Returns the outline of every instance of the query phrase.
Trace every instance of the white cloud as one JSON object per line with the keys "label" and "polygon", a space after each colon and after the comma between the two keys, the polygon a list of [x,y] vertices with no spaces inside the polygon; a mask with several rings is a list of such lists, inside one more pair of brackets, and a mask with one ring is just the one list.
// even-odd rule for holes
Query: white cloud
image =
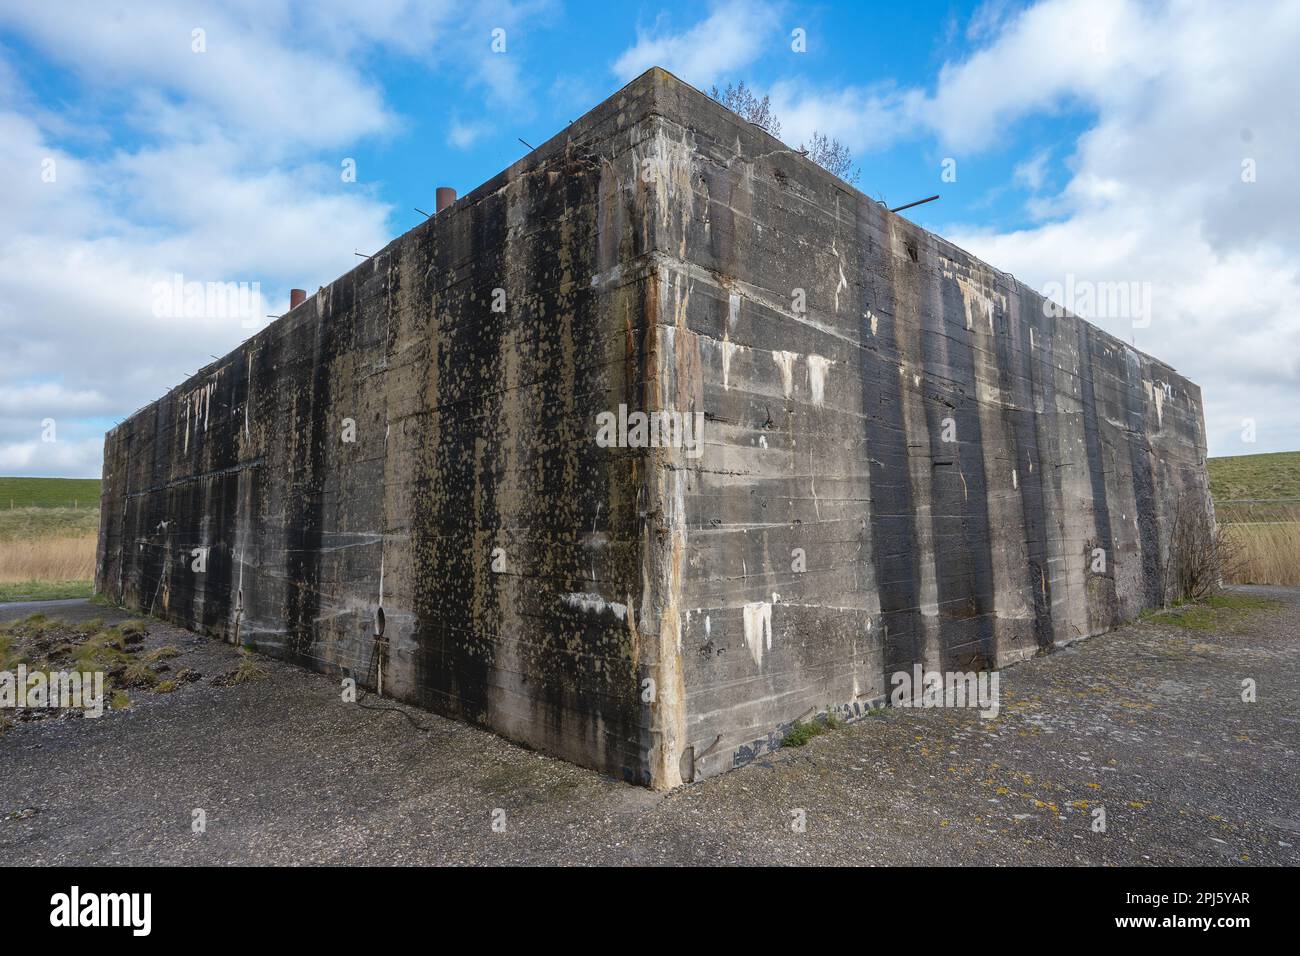
{"label": "white cloud", "polygon": [[[238,5],[196,19],[168,5],[147,15],[91,4],[68,10],[32,5],[0,10],[0,21],[67,68],[84,72],[94,92],[54,114],[16,84],[0,91],[0,209],[0,472],[96,475],[101,452],[103,419],[121,418],[253,333],[236,318],[167,318],[154,315],[154,284],[181,273],[187,281],[259,283],[272,311],[284,311],[290,285],[312,289],[356,265],[352,250],[373,251],[389,240],[388,209],[363,183],[342,183],[338,157],[319,154],[321,142],[339,147],[393,127],[393,118],[375,89],[350,65],[277,43],[274,6],[251,28]],[[111,125],[118,109],[127,109],[136,143],[110,152],[102,147],[122,128]],[[190,23],[206,24],[208,53],[190,53]],[[58,422],[58,442],[41,441],[42,420]],[[0,77],[15,72],[0,54]]]}
{"label": "white cloud", "polygon": [[101,470],[103,438],[74,441],[43,442],[38,440],[13,443],[0,443],[0,474],[9,475],[29,474],[62,477],[99,477]]}
{"label": "white cloud", "polygon": [[490,128],[487,124],[463,121],[458,118],[453,118],[447,135],[448,143],[459,149],[467,149],[472,147]]}
{"label": "white cloud", "polygon": [[32,415],[65,414],[56,395],[29,384],[38,377],[56,375],[77,391],[111,396],[117,414],[146,404],[213,356],[223,354],[253,332],[236,317],[171,318],[154,315],[155,284],[180,273],[186,281],[259,283],[275,311],[284,311],[289,285],[313,289],[356,265],[353,249],[375,250],[388,241],[387,208],[364,195],[326,189],[301,170],[238,173],[218,160],[201,162],[187,145],[121,157],[91,171],[98,179],[122,185],[127,206],[143,220],[168,226],[158,230],[122,225],[103,236],[95,235],[98,223],[114,221],[106,211],[100,219],[94,196],[70,197],[89,211],[79,228],[34,228],[0,239],[0,340],[7,357],[0,375],[0,417],[11,412],[5,394],[25,394]]}
{"label": "white cloud", "polygon": [[1017,164],[1013,170],[1013,177],[1016,182],[1027,189],[1035,192],[1041,189],[1045,180],[1048,160],[1050,159],[1050,150],[1043,149],[1037,151],[1027,159]]}
{"label": "white cloud", "polygon": [[[388,131],[394,121],[379,89],[355,68],[292,43],[292,34],[274,24],[283,17],[273,6],[239,8],[162,3],[133,6],[129,14],[93,0],[68,0],[58,4],[13,4],[0,11],[0,22],[19,32],[55,60],[79,71],[88,81],[125,89],[138,84],[184,100],[185,110],[167,113],[168,120],[189,124],[228,123],[264,138],[263,149],[274,149],[281,140],[332,146],[360,136]],[[139,118],[149,124],[165,101],[156,97],[141,102],[155,108]],[[200,39],[204,50],[194,51]]]}
{"label": "white cloud", "polygon": [[[356,266],[354,251],[373,252],[391,239],[390,208],[373,191],[377,170],[359,169],[356,183],[341,180],[342,163],[365,138],[389,136],[403,125],[370,72],[377,54],[402,57],[485,90],[498,113],[529,114],[532,79],[520,68],[530,19],[552,8],[552,0],[492,0],[468,9],[452,0],[322,0],[307,6],[284,0],[230,0],[222,4],[142,1],[126,6],[90,0],[67,0],[58,4],[0,4],[0,28],[82,87],[59,101],[41,102],[0,49],[0,232],[0,473],[20,469],[32,474],[97,474],[101,441],[80,438],[156,398],[213,356],[224,354],[253,332],[237,317],[168,318],[154,315],[155,285],[179,275],[187,282],[260,284],[266,312],[285,312],[289,287],[314,289]],[[40,421],[51,416],[59,422],[60,442],[39,442]],[[507,30],[510,53],[493,54],[489,44],[495,26]],[[461,123],[452,138],[465,145],[488,130]]]}
{"label": "white cloud", "polygon": [[1006,3],[986,3],[971,20],[967,37],[988,42],[965,59],[942,66],[933,93],[918,89],[897,89],[887,84],[826,90],[800,80],[773,83],[772,96],[790,143],[806,138],[812,129],[831,135],[858,152],[890,146],[897,140],[927,130],[948,153],[974,152],[991,147],[1013,121],[1032,112],[1056,112],[1076,102],[1098,107],[1121,103],[1133,88],[1159,73],[1150,51],[1161,43],[1162,22],[1150,19],[1128,0],[1048,0],[1009,17]]}
{"label": "white cloud", "polygon": [[636,44],[622,53],[613,65],[613,71],[621,80],[628,81],[652,67],[658,66],[705,90],[718,79],[753,62],[769,40],[781,35],[777,6],[757,0],[727,0],[712,6],[709,16],[684,32],[674,33],[659,29],[639,31]]}
{"label": "white cloud", "polygon": [[935,92],[924,107],[926,121],[945,148],[974,151],[989,146],[1013,120],[1030,112],[1058,110],[1073,98],[1097,107],[1117,106],[1159,72],[1158,57],[1152,54],[1162,43],[1159,23],[1153,23],[1142,9],[1126,0],[1049,0],[1028,9],[1006,23],[993,41],[963,61],[942,67]]}
{"label": "white cloud", "polygon": [[44,382],[19,385],[0,385],[0,416],[33,415],[37,414],[55,418],[66,415],[77,415],[102,414],[112,409],[112,405],[103,393],[94,389],[69,389],[57,382]]}
{"label": "white cloud", "polygon": [[[1098,324],[1175,366],[1202,387],[1212,455],[1300,448],[1300,259],[1300,239],[1293,226],[1300,213],[1300,183],[1289,173],[1300,150],[1300,125],[1294,121],[1293,91],[1300,85],[1300,8],[1285,2],[1253,5],[1249,17],[1230,6],[1186,2],[1152,9],[1110,2],[1097,9],[1068,2],[1048,2],[1025,13],[971,60],[946,67],[930,104],[929,120],[943,141],[981,146],[1019,117],[1056,108],[1069,99],[1090,103],[1096,122],[1077,142],[1069,183],[1043,207],[1056,221],[1002,235],[959,224],[944,233],[970,251],[1040,288],[1070,273],[1085,280],[1149,282],[1153,301],[1151,326],[1136,329],[1126,320],[1097,318]],[[1070,59],[1049,67],[1027,48],[1052,36],[1087,36],[1099,21],[1108,24],[1108,53],[1085,65]],[[1257,444],[1241,442],[1242,419],[1256,419]],[[1242,182],[1244,158],[1256,160],[1258,181]]]}
{"label": "white cloud", "polygon": [[880,84],[870,87],[850,87],[832,92],[821,90],[802,80],[784,80],[773,84],[770,93],[774,113],[782,122],[782,140],[794,146],[810,142],[814,131],[839,139],[856,154],[886,148],[916,132],[917,110],[923,98],[919,91],[898,89],[889,84]]}

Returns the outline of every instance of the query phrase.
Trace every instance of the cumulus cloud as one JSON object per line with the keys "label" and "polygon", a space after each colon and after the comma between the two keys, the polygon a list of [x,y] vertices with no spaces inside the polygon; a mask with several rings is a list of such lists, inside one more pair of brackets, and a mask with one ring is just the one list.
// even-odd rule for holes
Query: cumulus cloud
{"label": "cumulus cloud", "polygon": [[23,35],[53,59],[81,73],[84,77],[123,88],[138,84],[184,100],[188,109],[202,111],[204,121],[232,123],[273,143],[286,139],[334,146],[360,135],[384,132],[394,121],[378,88],[353,67],[283,42],[272,25],[284,15],[273,4],[264,9],[250,5],[223,7],[165,3],[142,3],[122,12],[92,0],[69,0],[59,4],[12,4],[0,12],[0,21]]}
{"label": "cumulus cloud", "polygon": [[0,471],[6,475],[45,474],[54,476],[99,477],[99,464],[102,459],[102,437],[75,441],[62,440],[48,443],[37,440],[0,444]]}
{"label": "cumulus cloud", "polygon": [[720,78],[754,62],[766,44],[779,34],[778,5],[750,0],[727,0],[713,5],[707,17],[688,29],[674,34],[661,22],[651,29],[638,31],[638,41],[619,56],[613,65],[613,71],[622,81],[630,80],[653,66],[659,66],[698,86],[706,88]]}
{"label": "cumulus cloud", "polygon": [[1043,149],[1037,151],[1027,159],[1017,163],[1013,170],[1013,177],[1016,182],[1028,190],[1036,192],[1041,189],[1044,183],[1051,150]]}
{"label": "cumulus cloud", "polygon": [[774,113],[781,119],[783,140],[794,145],[810,142],[814,131],[835,137],[856,154],[884,149],[916,134],[919,119],[918,110],[923,98],[919,90],[900,89],[887,82],[865,87],[857,86],[828,91],[816,87],[805,80],[781,80],[772,85],[770,92]]}
{"label": "cumulus cloud", "polygon": [[[187,282],[241,282],[261,288],[269,306],[283,312],[288,286],[322,284],[354,265],[353,248],[376,248],[388,240],[387,207],[362,191],[346,192],[337,173],[307,164],[254,169],[241,150],[216,137],[201,143],[170,143],[91,160],[64,154],[24,117],[0,111],[0,142],[7,168],[20,172],[2,186],[5,209],[14,211],[0,239],[0,350],[6,357],[0,372],[0,420],[19,421],[34,439],[44,417],[113,413],[118,417],[150,401],[213,355],[221,355],[266,322],[264,311],[239,316],[158,314],[156,286],[180,275]],[[66,449],[9,435],[0,438],[0,459],[59,472],[70,464]],[[78,473],[95,473],[99,453],[82,445]],[[53,159],[53,181],[41,180],[44,161]],[[4,453],[7,436],[22,452]]]}
{"label": "cumulus cloud", "polygon": [[490,128],[487,124],[468,121],[464,121],[458,118],[454,118],[450,125],[447,136],[448,142],[458,149],[467,149],[473,146]]}
{"label": "cumulus cloud", "polygon": [[[1091,4],[1044,3],[1007,24],[989,47],[964,62],[946,67],[930,103],[937,134],[950,143],[986,144],[1004,124],[1073,99],[1091,104],[1096,120],[1074,145],[1072,177],[1051,203],[1052,222],[1000,234],[958,223],[948,230],[955,242],[1040,288],[1069,274],[1093,282],[1129,281],[1149,284],[1152,300],[1150,326],[1123,316],[1093,316],[1108,330],[1171,363],[1203,387],[1211,454],[1300,449],[1300,267],[1300,238],[1292,227],[1300,211],[1300,184],[1288,173],[1300,144],[1291,93],[1300,81],[1300,9],[1286,2],[1253,4],[1249,16],[1219,4],[1185,3],[1152,8],[1122,3]],[[1024,69],[1030,40],[1099,34],[1106,52],[1085,69],[1073,71],[1068,57],[1054,67],[1034,59],[1050,95],[1001,94]],[[1242,441],[1246,422],[1254,422],[1255,443]],[[942,126],[952,116],[962,117],[949,130]]]}
{"label": "cumulus cloud", "polygon": [[[0,8],[0,27],[77,83],[83,92],[66,102],[44,104],[24,87],[11,50],[0,52],[0,292],[0,473],[96,475],[100,468],[103,427],[159,396],[213,356],[224,354],[286,307],[289,287],[316,288],[356,265],[354,250],[373,251],[391,239],[390,209],[367,184],[366,170],[352,183],[340,174],[354,143],[392,134],[402,123],[365,67],[376,52],[410,56],[500,93],[521,96],[489,49],[492,27],[513,30],[546,2],[486,3],[468,13],[452,2],[326,0],[305,9],[283,0],[234,0],[223,5],[145,2],[123,7],[84,0],[55,4],[7,4]],[[159,290],[176,281],[242,285],[262,295],[258,314],[158,309]],[[58,441],[49,441],[42,422],[56,420]]]}

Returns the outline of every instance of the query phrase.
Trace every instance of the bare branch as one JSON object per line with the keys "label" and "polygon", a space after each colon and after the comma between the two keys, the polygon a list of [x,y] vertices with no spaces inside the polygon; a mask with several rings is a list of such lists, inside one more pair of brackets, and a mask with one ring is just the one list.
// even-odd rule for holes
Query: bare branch
{"label": "bare branch", "polygon": [[856,184],[861,170],[853,167],[853,157],[851,151],[841,142],[814,131],[810,146],[800,145],[800,151],[832,173],[850,184]]}

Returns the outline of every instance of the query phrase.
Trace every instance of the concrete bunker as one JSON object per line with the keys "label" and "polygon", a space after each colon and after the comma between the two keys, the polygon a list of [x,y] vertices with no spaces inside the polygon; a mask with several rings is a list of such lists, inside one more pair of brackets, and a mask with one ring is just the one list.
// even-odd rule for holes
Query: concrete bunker
{"label": "concrete bunker", "polygon": [[[1200,390],[1167,366],[1070,314],[1052,315],[1034,290],[890,212],[668,73],[654,68],[503,172],[417,226],[106,435],[97,589],[114,602],[323,671],[370,682],[378,647],[385,692],[635,783],[663,789],[723,771],[775,747],[793,720],[826,711],[853,718],[887,697],[893,672],[988,670],[1111,627],[1162,601],[1170,515],[1180,495],[1209,503]],[[655,441],[633,439],[632,414],[677,416]],[[698,419],[703,437],[694,449],[685,440]]]}

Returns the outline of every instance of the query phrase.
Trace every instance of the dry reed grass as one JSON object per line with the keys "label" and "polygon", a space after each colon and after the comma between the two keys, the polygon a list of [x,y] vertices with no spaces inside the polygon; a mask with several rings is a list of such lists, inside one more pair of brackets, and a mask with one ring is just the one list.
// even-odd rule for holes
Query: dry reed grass
{"label": "dry reed grass", "polygon": [[1239,565],[1229,579],[1230,583],[1300,586],[1300,503],[1253,504],[1249,507],[1220,507],[1218,517],[1228,534],[1239,546]]}
{"label": "dry reed grass", "polygon": [[97,538],[93,534],[75,537],[42,538],[0,541],[0,583],[13,583],[39,581],[86,581],[94,578]]}

